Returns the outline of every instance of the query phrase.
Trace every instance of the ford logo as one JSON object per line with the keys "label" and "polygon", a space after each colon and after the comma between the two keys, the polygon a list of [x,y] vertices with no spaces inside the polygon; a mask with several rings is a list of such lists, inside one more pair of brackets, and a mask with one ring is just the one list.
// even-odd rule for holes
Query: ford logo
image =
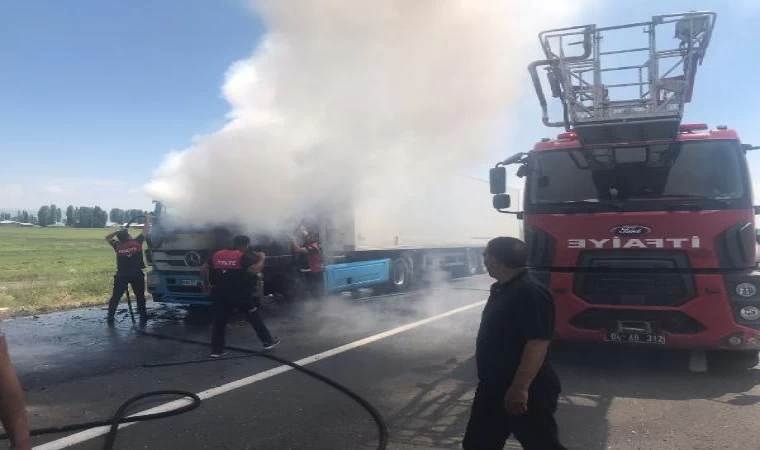
{"label": "ford logo", "polygon": [[616,236],[623,237],[628,237],[643,236],[648,234],[651,232],[651,228],[641,225],[621,225],[611,229],[611,233]]}

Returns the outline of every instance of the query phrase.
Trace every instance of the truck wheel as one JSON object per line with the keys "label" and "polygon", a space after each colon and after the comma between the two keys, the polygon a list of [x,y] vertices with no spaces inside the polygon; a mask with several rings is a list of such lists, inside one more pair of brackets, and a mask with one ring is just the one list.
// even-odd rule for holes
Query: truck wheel
{"label": "truck wheel", "polygon": [[760,363],[760,356],[757,351],[712,351],[707,353],[708,365],[709,370],[718,372],[735,371],[745,371],[753,368]]}
{"label": "truck wheel", "polygon": [[455,278],[463,278],[473,276],[477,274],[482,273],[483,267],[482,259],[477,252],[472,249],[467,249],[463,257],[463,264],[456,266],[451,269],[451,276]]}
{"label": "truck wheel", "polygon": [[477,253],[478,263],[477,274],[483,274],[487,273],[487,270],[485,266],[485,262],[482,253]]}
{"label": "truck wheel", "polygon": [[483,272],[480,272],[482,265],[481,259],[478,254],[478,253],[471,249],[468,249],[465,257],[466,261],[465,271],[465,276],[473,276],[477,274]]}
{"label": "truck wheel", "polygon": [[413,277],[412,266],[406,257],[398,257],[391,261],[390,278],[388,285],[392,291],[403,291],[409,289],[412,283]]}

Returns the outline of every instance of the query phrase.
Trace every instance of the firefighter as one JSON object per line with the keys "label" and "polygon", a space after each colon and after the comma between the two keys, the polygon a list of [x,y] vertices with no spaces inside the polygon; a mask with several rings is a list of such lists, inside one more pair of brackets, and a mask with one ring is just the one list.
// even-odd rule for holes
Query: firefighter
{"label": "firefighter", "polygon": [[309,267],[307,254],[298,252],[296,249],[306,245],[306,238],[308,235],[305,218],[291,237],[291,248],[296,266],[299,272],[303,273],[307,272]]}
{"label": "firefighter", "polygon": [[308,291],[312,299],[320,299],[324,294],[324,270],[323,253],[318,230],[313,227],[308,229],[302,226],[300,232],[303,236],[304,245],[299,245],[296,236],[291,239],[291,245],[294,252],[298,256],[306,258],[306,266],[299,268],[302,274]]}
{"label": "firefighter", "polygon": [[224,353],[226,326],[230,315],[236,310],[241,311],[252,326],[263,345],[265,350],[270,350],[281,342],[280,338],[273,337],[258,313],[257,308],[251,301],[253,282],[253,277],[263,269],[266,255],[262,252],[251,252],[249,248],[250,240],[247,236],[235,236],[233,240],[231,249],[216,251],[202,268],[202,275],[204,292],[209,292],[213,304],[214,314],[211,345],[212,349],[211,358],[221,357]]}
{"label": "firefighter", "polygon": [[146,213],[144,226],[141,232],[136,238],[132,238],[127,229],[123,228],[109,234],[105,238],[116,251],[117,271],[114,277],[113,290],[108,309],[107,322],[111,328],[114,324],[116,309],[121,298],[130,284],[135,295],[141,327],[147,324],[147,315],[145,293],[145,280],[143,271],[145,267],[142,244],[145,242],[146,236],[150,234],[151,224],[150,214]]}
{"label": "firefighter", "polygon": [[559,441],[557,424],[554,417],[561,388],[558,376],[547,361],[546,354],[554,332],[554,308],[552,296],[545,288],[532,279],[525,268],[527,256],[526,246],[521,240],[502,236],[488,242],[484,256],[489,275],[496,279],[483,312],[476,343],[476,365],[479,379],[469,421],[462,446],[466,450],[501,450],[512,433],[525,450],[566,450]]}

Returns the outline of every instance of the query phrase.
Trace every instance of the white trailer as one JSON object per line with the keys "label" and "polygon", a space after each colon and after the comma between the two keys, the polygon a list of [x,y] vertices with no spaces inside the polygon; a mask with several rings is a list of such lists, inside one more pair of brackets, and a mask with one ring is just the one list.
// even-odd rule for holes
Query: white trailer
{"label": "white trailer", "polygon": [[[325,251],[329,264],[326,273],[326,285],[331,292],[381,284],[389,288],[399,290],[407,289],[431,271],[445,270],[460,275],[473,275],[484,271],[482,253],[488,241],[499,236],[521,237],[522,228],[514,215],[493,213],[488,181],[461,174],[453,174],[428,189],[412,189],[402,198],[391,196],[364,202],[354,199],[352,208],[343,208],[341,213],[330,214],[322,225]],[[520,191],[514,188],[511,193],[519,199]]]}

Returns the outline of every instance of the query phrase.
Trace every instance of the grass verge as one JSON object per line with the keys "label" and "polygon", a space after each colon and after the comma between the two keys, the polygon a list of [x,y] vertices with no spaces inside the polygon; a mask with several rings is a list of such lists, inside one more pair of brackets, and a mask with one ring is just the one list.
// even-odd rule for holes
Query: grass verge
{"label": "grass verge", "polygon": [[0,312],[2,316],[31,314],[90,305],[105,304],[110,296],[115,265],[114,252],[103,239],[109,230],[105,229],[38,228],[0,228]]}

